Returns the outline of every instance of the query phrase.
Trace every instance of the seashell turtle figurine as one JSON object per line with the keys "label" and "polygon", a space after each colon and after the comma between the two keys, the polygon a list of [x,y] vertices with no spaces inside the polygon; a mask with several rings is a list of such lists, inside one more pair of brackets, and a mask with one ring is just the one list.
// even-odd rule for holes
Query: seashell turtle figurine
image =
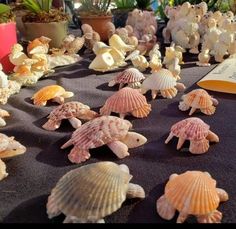
{"label": "seashell turtle figurine", "polygon": [[32,41],[30,41],[27,47],[27,53],[31,55],[34,54],[47,54],[49,50],[49,44],[51,40],[51,39],[44,36],[40,36],[42,37],[37,38]]}
{"label": "seashell turtle figurine", "polygon": [[140,82],[145,79],[144,75],[138,69],[134,68],[129,68],[119,73],[118,74],[113,80],[109,82],[108,86],[111,87],[112,87],[117,84],[120,84],[119,87],[120,90],[125,84],[128,84],[128,87],[135,88],[140,88],[141,84]]}
{"label": "seashell turtle figurine", "polygon": [[53,131],[59,128],[63,119],[68,119],[72,126],[76,129],[82,124],[80,120],[79,119],[87,120],[91,120],[99,115],[95,112],[90,110],[90,107],[79,102],[73,101],[72,102],[68,102],[61,105],[57,107],[52,111],[48,117],[49,119],[42,127],[47,130]]}
{"label": "seashell turtle figurine", "polygon": [[189,115],[191,115],[198,109],[200,109],[201,112],[207,115],[211,115],[215,113],[216,108],[214,107],[218,105],[218,101],[214,98],[209,95],[204,89],[196,89],[189,92],[189,93],[182,96],[182,100],[184,100],[179,103],[179,108],[181,111],[185,111],[191,109],[189,113]]}
{"label": "seashell turtle figurine", "polygon": [[89,149],[96,148],[101,146],[106,145],[116,154],[118,158],[123,158],[129,155],[128,149],[137,147],[142,145],[146,143],[147,139],[143,135],[133,132],[128,131],[132,128],[132,124],[129,121],[121,119],[117,117],[111,116],[104,116],[93,119],[84,124],[75,131],[73,133],[71,139],[66,142],[61,148],[64,149],[72,145],[75,145],[68,156],[69,160],[73,163],[79,163],[87,160],[90,156]]}
{"label": "seashell turtle figurine", "polygon": [[175,173],[171,175],[168,182],[165,187],[165,193],[157,200],[156,205],[158,214],[164,219],[170,220],[174,217],[176,210],[179,211],[179,215],[177,219],[177,223],[183,223],[187,219],[189,215],[193,215],[197,217],[197,221],[200,223],[220,223],[222,218],[222,213],[219,211],[217,209],[220,203],[228,200],[229,198],[227,192],[224,190],[216,187],[216,180],[214,180],[208,172],[196,171],[188,171],[179,175]]}
{"label": "seashell turtle figurine", "polygon": [[112,112],[119,113],[120,117],[121,118],[125,118],[126,115],[129,114],[133,115],[134,117],[141,118],[147,117],[151,110],[151,105],[147,103],[146,97],[142,95],[139,91],[140,90],[129,88],[130,87],[125,87],[120,90],[107,99],[104,106],[100,109],[100,113],[103,115],[110,115],[111,113]]}
{"label": "seashell turtle figurine", "polygon": [[200,119],[198,118],[188,118],[178,122],[171,127],[171,131],[167,139],[166,138],[165,144],[167,144],[175,135],[178,139],[179,138],[177,146],[177,150],[179,150],[183,145],[186,140],[190,141],[189,151],[193,154],[202,154],[207,152],[209,148],[209,141],[212,142],[219,142],[219,138],[216,134],[211,131],[210,130],[210,126],[208,125]]}
{"label": "seashell turtle figurine", "polygon": [[42,88],[37,92],[34,94],[32,98],[34,101],[33,100],[34,105],[40,106],[44,106],[46,105],[48,100],[51,100],[60,104],[64,103],[64,99],[67,98],[73,97],[73,92],[67,91],[62,87],[58,85],[51,85]]}
{"label": "seashell turtle figurine", "polygon": [[56,217],[62,213],[66,215],[66,217],[63,223],[103,223],[105,222],[103,218],[111,214],[119,209],[126,198],[145,198],[145,192],[142,187],[136,184],[130,183],[132,176],[129,172],[129,168],[125,164],[119,165],[112,162],[99,162],[97,163],[90,164],[70,171],[61,178],[53,189],[48,199],[47,206],[47,213],[49,218]]}
{"label": "seashell turtle figurine", "polygon": [[5,123],[4,117],[9,117],[10,115],[6,110],[0,109],[0,127],[6,126],[6,121]]}
{"label": "seashell turtle figurine", "polygon": [[1,180],[8,176],[8,174],[6,171],[6,166],[4,162],[1,159],[9,158],[20,155],[26,152],[26,148],[21,144],[18,141],[14,140],[14,137],[8,137],[7,135],[0,133],[0,180]]}
{"label": "seashell turtle figurine", "polygon": [[164,98],[174,98],[177,94],[178,90],[182,91],[183,90],[185,89],[185,85],[181,83],[177,83],[176,80],[173,75],[169,70],[162,68],[162,69],[156,72],[153,72],[152,75],[151,75],[144,80],[142,84],[141,89],[142,94],[144,94],[149,90],[153,91],[152,92],[152,98],[155,99],[159,91]]}

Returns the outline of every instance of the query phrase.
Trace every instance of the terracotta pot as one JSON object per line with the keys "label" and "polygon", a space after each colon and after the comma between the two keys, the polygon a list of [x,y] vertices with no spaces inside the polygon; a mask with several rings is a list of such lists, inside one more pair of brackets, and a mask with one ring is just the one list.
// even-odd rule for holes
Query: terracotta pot
{"label": "terracotta pot", "polygon": [[12,46],[17,43],[16,24],[15,22],[12,22],[8,23],[4,23],[0,24],[0,61],[3,67],[3,71],[6,73],[7,73],[13,70],[14,66],[14,65],[11,64],[8,57],[11,51]]}
{"label": "terracotta pot", "polygon": [[58,48],[61,46],[62,42],[62,40],[66,37],[68,30],[68,23],[67,21],[63,21],[61,22],[41,23],[30,23],[26,22],[24,23],[25,33],[25,39],[29,41],[42,36],[45,36],[51,39],[53,40],[50,43],[50,48]]}
{"label": "terracotta pot", "polygon": [[80,16],[80,21],[81,19],[82,24],[88,24],[92,27],[94,31],[98,32],[101,38],[101,42],[102,41],[106,42],[108,39],[108,35],[106,25],[107,22],[112,22],[112,16]]}

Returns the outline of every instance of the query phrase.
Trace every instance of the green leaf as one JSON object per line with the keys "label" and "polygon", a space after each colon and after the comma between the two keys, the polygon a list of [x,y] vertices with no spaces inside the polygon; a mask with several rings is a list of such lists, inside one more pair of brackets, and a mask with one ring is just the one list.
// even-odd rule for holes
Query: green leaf
{"label": "green leaf", "polygon": [[5,13],[10,12],[10,10],[11,10],[9,6],[4,4],[0,4],[0,14],[4,14]]}

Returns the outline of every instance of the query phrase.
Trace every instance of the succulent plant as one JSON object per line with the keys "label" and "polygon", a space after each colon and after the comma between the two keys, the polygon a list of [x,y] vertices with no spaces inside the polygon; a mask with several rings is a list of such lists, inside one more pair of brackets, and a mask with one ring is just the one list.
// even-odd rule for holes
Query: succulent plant
{"label": "succulent plant", "polygon": [[0,24],[3,23],[7,23],[15,20],[14,17],[13,13],[12,13],[11,9],[8,5],[2,4],[0,4]]}

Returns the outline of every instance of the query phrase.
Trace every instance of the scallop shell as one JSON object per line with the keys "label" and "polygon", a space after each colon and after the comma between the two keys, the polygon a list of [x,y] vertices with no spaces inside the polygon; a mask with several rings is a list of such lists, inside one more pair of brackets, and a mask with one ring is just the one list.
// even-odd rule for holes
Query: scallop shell
{"label": "scallop shell", "polygon": [[212,212],[218,208],[220,201],[219,197],[217,193],[216,185],[216,181],[213,179],[206,173],[199,171],[188,171],[168,181],[165,188],[165,196],[169,203],[180,212],[183,212],[187,214],[198,215],[204,215]]}
{"label": "scallop shell", "polygon": [[175,136],[177,137],[196,141],[201,140],[207,137],[209,132],[210,126],[208,125],[200,119],[198,118],[188,118],[178,122],[171,127],[171,133]]}
{"label": "scallop shell", "polygon": [[119,73],[115,78],[116,79],[114,79],[116,83],[121,83],[125,84],[130,83],[139,82],[145,79],[144,75],[139,70],[135,68],[129,68],[125,70],[124,71]]}
{"label": "scallop shell", "polygon": [[[127,87],[125,87],[120,90],[107,99],[104,106],[100,109],[100,113],[103,115],[108,115],[112,112],[123,114],[130,113],[133,111],[137,110],[144,107],[149,109],[144,109],[144,110],[140,115],[144,117],[148,115],[151,110],[149,103],[148,105],[146,99],[138,90]],[[136,115],[139,112],[135,112]]]}
{"label": "scallop shell", "polygon": [[62,87],[58,85],[51,85],[41,88],[40,90],[34,94],[32,98],[35,105],[39,105],[44,101],[46,101],[54,98],[58,96],[60,96],[66,93],[65,89]]}
{"label": "scallop shell", "polygon": [[118,165],[112,162],[100,162],[81,167],[73,170],[64,175],[58,182],[56,186],[52,191],[51,195],[47,204],[47,211],[50,219],[51,214],[50,210],[53,209],[52,205],[54,205],[67,216],[74,216],[83,221],[96,221],[114,212],[119,209],[125,200],[129,182],[132,177],[129,173],[124,172]]}
{"label": "scallop shell", "polygon": [[[187,110],[188,107],[196,108],[197,109],[201,109],[202,112],[208,115],[214,114],[215,110],[215,106],[214,108],[213,103],[216,105],[217,105],[218,101],[216,100],[214,100],[215,102],[214,103],[212,98],[204,89],[196,89],[194,90],[193,90],[187,94],[182,96],[183,102],[180,102],[179,109],[181,110]],[[186,109],[185,109],[181,106],[183,105],[182,103],[187,106]],[[190,115],[194,112],[190,111]]]}
{"label": "scallop shell", "polygon": [[145,79],[142,85],[144,88],[154,90],[163,90],[172,88],[176,86],[176,81],[172,74],[169,70],[165,69],[162,69],[158,71],[153,73],[149,77]]}

